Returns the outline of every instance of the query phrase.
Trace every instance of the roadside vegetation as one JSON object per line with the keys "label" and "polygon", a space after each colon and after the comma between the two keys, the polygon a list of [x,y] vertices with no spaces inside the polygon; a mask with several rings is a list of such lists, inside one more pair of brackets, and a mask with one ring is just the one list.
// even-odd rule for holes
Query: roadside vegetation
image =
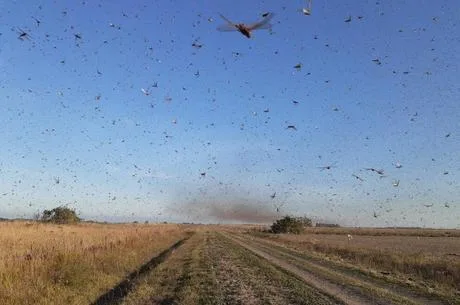
{"label": "roadside vegetation", "polygon": [[0,222],[0,298],[2,304],[14,305],[37,304],[49,305],[56,304],[88,304],[115,285],[129,273],[186,235],[186,228],[176,225],[106,224],[90,224],[62,225],[47,223],[15,221],[13,222]]}

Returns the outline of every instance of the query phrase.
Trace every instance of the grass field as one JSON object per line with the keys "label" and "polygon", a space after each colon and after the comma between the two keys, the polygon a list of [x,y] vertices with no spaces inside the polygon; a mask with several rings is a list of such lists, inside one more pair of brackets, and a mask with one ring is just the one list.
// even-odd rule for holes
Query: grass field
{"label": "grass field", "polygon": [[[409,230],[395,231],[367,229],[356,234],[356,229],[337,228],[335,232],[329,227],[299,235],[272,235],[258,231],[259,226],[219,226],[136,224],[98,224],[56,225],[21,222],[1,222],[0,227],[0,304],[126,304],[347,304],[460,304],[457,280],[459,257],[453,254],[460,254],[458,232],[451,229],[449,237],[437,231]],[[432,275],[423,274],[420,269],[452,272]],[[354,232],[353,239],[347,240],[349,232]]]}
{"label": "grass field", "polygon": [[175,225],[96,224],[59,225],[19,222],[0,222],[0,296],[1,304],[87,304],[108,289],[116,284],[120,279],[156,254],[168,247],[176,241],[185,236],[185,229]]}

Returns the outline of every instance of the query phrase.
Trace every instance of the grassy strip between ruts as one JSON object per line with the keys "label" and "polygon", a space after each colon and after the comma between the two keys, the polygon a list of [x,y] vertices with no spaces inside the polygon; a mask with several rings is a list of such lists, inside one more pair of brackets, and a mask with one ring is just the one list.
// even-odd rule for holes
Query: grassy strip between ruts
{"label": "grassy strip between ruts", "polygon": [[216,291],[212,276],[207,267],[206,262],[205,243],[206,245],[206,234],[201,232],[194,235],[189,239],[169,257],[169,259],[155,269],[143,279],[139,283],[134,291],[127,297],[123,303],[124,305],[161,304],[216,304],[212,301],[216,298]]}

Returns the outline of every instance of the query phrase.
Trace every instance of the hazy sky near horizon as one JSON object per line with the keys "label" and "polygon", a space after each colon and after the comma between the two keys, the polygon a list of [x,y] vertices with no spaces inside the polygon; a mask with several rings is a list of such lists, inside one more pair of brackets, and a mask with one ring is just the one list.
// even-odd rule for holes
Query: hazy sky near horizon
{"label": "hazy sky near horizon", "polygon": [[[266,222],[282,214],[308,215],[320,220],[360,226],[396,226],[460,227],[460,36],[459,1],[313,1],[310,17],[301,13],[308,1],[238,1],[1,1],[0,6],[0,121],[3,127],[0,151],[0,216],[29,217],[36,211],[65,204],[77,209],[85,219],[226,222]],[[265,12],[273,12],[272,30],[256,30],[250,40],[237,32],[221,32],[216,29],[225,23],[218,13],[237,23],[259,21]]]}

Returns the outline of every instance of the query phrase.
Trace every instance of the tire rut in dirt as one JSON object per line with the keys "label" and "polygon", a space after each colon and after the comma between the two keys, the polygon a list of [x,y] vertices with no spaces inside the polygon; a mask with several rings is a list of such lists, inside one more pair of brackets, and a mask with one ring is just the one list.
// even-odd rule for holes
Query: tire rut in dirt
{"label": "tire rut in dirt", "polygon": [[153,269],[166,260],[170,256],[172,252],[183,244],[189,237],[187,237],[177,242],[170,247],[151,259],[146,263],[139,268],[128,275],[127,278],[122,281],[117,285],[104,294],[99,297],[92,305],[98,305],[121,304],[124,298],[134,289],[136,284],[139,280]]}
{"label": "tire rut in dirt", "polygon": [[138,289],[128,296],[124,305],[152,305],[179,304],[184,305],[199,304],[203,305],[210,304],[219,304],[216,300],[215,293],[217,290],[213,281],[205,251],[206,250],[205,241],[206,234],[200,232],[191,237],[181,248],[174,252],[168,260],[148,275],[144,281],[137,287]]}

